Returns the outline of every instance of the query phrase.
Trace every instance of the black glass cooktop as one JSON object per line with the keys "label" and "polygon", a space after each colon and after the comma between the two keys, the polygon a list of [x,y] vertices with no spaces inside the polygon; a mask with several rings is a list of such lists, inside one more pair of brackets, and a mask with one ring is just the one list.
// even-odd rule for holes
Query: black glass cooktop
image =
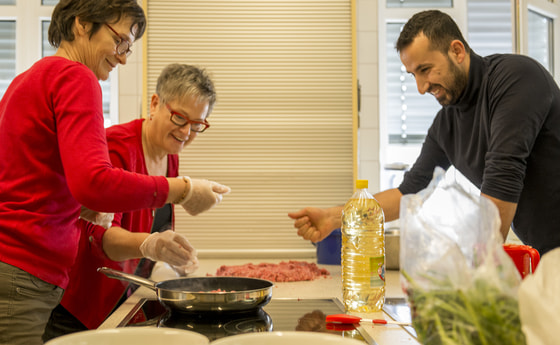
{"label": "black glass cooktop", "polygon": [[367,344],[377,344],[360,326],[348,325],[334,325],[325,323],[326,315],[344,313],[344,306],[336,299],[273,299],[262,308],[249,311],[239,312],[178,313],[170,311],[156,300],[152,299],[142,299],[123,320],[118,327],[146,326],[179,328],[198,332],[208,337],[210,341],[232,335],[253,332],[286,331],[307,331],[331,333],[360,340]]}

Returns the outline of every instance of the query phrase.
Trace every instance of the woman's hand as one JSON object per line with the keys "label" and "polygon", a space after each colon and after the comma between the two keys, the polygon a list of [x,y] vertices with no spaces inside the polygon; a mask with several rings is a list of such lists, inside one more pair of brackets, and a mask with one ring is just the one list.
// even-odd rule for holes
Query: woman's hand
{"label": "woman's hand", "polygon": [[105,213],[94,211],[83,206],[81,207],[80,218],[81,218],[90,222],[94,224],[99,225],[107,229],[111,227],[114,216],[114,213]]}
{"label": "woman's hand", "polygon": [[206,211],[212,208],[221,202],[223,195],[227,194],[232,190],[227,186],[223,185],[216,182],[203,179],[192,179],[188,178],[190,189],[184,201],[182,201],[181,205],[189,214],[193,216]]}
{"label": "woman's hand", "polygon": [[163,232],[157,232],[149,235],[142,243],[139,249],[143,256],[154,261],[164,261],[172,266],[183,267],[181,266],[188,267],[194,264],[198,265],[197,253],[194,247],[189,242],[185,236],[172,230],[168,230]]}

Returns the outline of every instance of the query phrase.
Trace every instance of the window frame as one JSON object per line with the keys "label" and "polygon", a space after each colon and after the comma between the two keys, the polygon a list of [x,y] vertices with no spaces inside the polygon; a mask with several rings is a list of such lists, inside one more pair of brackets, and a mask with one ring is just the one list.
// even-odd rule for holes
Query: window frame
{"label": "window frame", "polygon": [[517,52],[521,54],[528,55],[528,11],[530,10],[549,18],[552,19],[552,44],[550,47],[552,51],[552,66],[554,78],[557,82],[560,81],[560,53],[558,53],[560,46],[560,24],[559,20],[560,14],[560,5],[557,0],[515,0],[516,4],[515,8],[518,19],[518,24],[515,31]]}

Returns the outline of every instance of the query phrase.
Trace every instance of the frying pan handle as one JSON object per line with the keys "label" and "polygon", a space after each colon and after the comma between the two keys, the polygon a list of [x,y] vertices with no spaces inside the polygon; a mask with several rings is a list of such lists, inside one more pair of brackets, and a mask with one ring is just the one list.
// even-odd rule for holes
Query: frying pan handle
{"label": "frying pan handle", "polygon": [[135,275],[116,270],[106,267],[101,267],[97,270],[107,276],[107,277],[116,279],[126,281],[149,288],[155,291],[157,291],[156,285],[157,283],[149,279],[145,278]]}

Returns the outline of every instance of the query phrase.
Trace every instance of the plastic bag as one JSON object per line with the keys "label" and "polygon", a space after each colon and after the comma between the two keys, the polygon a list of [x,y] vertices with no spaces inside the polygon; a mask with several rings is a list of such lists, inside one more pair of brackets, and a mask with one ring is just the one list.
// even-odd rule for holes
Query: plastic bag
{"label": "plastic bag", "polygon": [[560,247],[544,254],[534,274],[527,276],[523,281],[519,289],[519,304],[522,327],[527,339],[527,344],[532,345],[547,345],[558,344],[558,328],[560,325],[560,320],[558,316],[558,310],[560,310],[560,267],[558,264],[560,261]]}
{"label": "plastic bag", "polygon": [[401,229],[401,281],[411,307],[413,324],[421,344],[525,344],[525,339],[521,329],[517,299],[517,290],[522,279],[510,258],[503,250],[499,214],[496,206],[487,198],[467,193],[459,184],[442,181],[445,172],[440,168],[436,168],[432,182],[426,189],[416,194],[403,196],[400,209]]}

